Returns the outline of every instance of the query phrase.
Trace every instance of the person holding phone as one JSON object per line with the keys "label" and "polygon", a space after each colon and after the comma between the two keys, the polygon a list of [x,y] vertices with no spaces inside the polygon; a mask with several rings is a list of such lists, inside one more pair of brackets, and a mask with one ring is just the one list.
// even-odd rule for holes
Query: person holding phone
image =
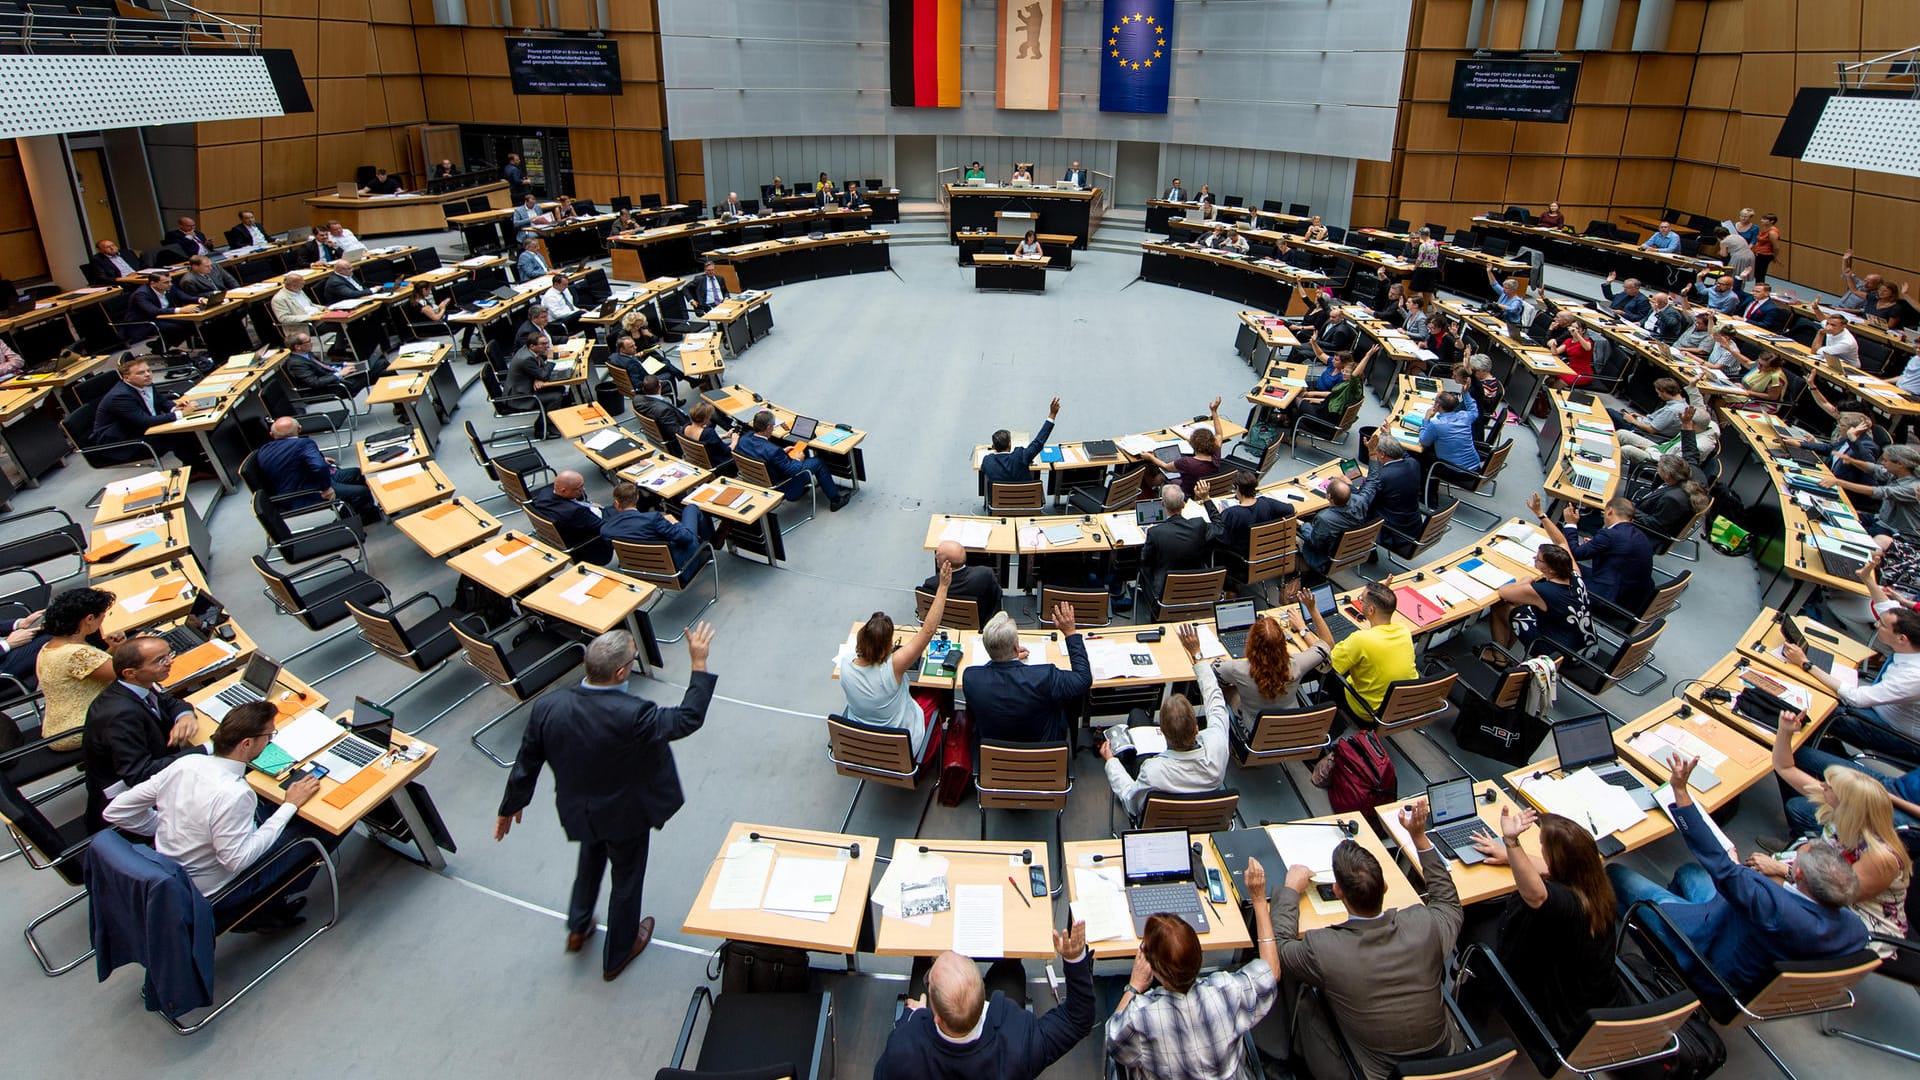
{"label": "person holding phone", "polygon": [[[274,865],[223,897],[214,905],[215,917],[253,907],[309,856],[289,849],[306,838],[317,839],[331,852],[343,838],[297,817],[297,811],[320,792],[320,776],[310,774],[290,782],[280,806],[261,820],[257,796],[247,780],[248,764],[265,752],[275,733],[278,710],[273,702],[251,702],[232,708],[212,735],[212,755],[193,754],[178,758],[159,773],[114,797],[102,813],[107,825],[153,838],[155,850],[181,863],[201,893],[210,897],[256,865],[272,860]],[[305,898],[298,896],[317,875],[317,866],[304,872],[275,897],[234,927],[244,931],[282,930],[302,923]]]}

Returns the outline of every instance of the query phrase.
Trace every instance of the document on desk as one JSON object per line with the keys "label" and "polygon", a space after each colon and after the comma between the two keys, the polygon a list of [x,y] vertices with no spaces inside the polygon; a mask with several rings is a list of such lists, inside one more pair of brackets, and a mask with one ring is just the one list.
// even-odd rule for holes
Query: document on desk
{"label": "document on desk", "polygon": [[990,540],[994,523],[984,521],[964,520],[948,520],[939,538],[940,542],[956,542],[967,548],[985,548]]}
{"label": "document on desk", "polygon": [[401,466],[376,474],[376,479],[384,486],[390,486],[413,477],[423,475],[426,471],[423,463],[415,463]]}
{"label": "document on desk", "polygon": [[1128,937],[1131,933],[1131,912],[1126,902],[1119,869],[1093,869],[1076,867],[1071,870],[1074,896],[1070,907],[1074,917],[1085,922],[1087,942],[1109,941]]}
{"label": "document on desk", "polygon": [[777,851],[774,845],[741,838],[729,845],[722,859],[722,865],[708,904],[712,910],[742,910],[759,909]]}
{"label": "document on desk", "polygon": [[1122,436],[1114,440],[1116,447],[1129,453],[1143,455],[1152,454],[1158,443],[1149,436],[1140,434]]}
{"label": "document on desk", "polygon": [[[125,539],[144,532],[152,532],[165,526],[165,518],[161,515],[144,515],[135,519],[93,529],[95,539],[112,541]],[[152,542],[158,542],[157,535]]]}
{"label": "document on desk", "polygon": [[414,341],[401,346],[398,351],[399,355],[405,356],[431,354],[441,347],[439,343],[428,341]]}
{"label": "document on desk", "polygon": [[781,856],[774,862],[761,907],[771,912],[821,922],[829,921],[837,907],[849,859],[843,856],[824,858]]}
{"label": "document on desk", "polygon": [[1143,546],[1146,538],[1144,530],[1131,512],[1123,512],[1106,516],[1106,528],[1116,544],[1123,546]]}
{"label": "document on desk", "polygon": [[531,545],[517,538],[509,538],[509,540],[486,551],[483,556],[491,565],[498,566],[504,565],[507,561],[535,550]]}
{"label": "document on desk", "polygon": [[165,484],[168,479],[168,474],[158,471],[148,471],[125,479],[111,482],[106,485],[104,490],[109,494],[124,495],[150,487]]}
{"label": "document on desk", "polygon": [[[1282,825],[1267,826],[1267,834],[1280,855],[1281,866],[1278,871],[1280,877],[1285,877],[1285,868],[1296,864],[1305,866],[1316,873],[1332,871],[1333,850],[1347,837],[1340,829],[1324,825]],[[1276,871],[1269,869],[1269,877],[1273,876]]]}
{"label": "document on desk", "polygon": [[954,888],[954,928],[953,951],[973,959],[990,959],[1003,957],[1005,953],[1004,907],[1006,899],[1004,884],[997,883],[986,885],[961,885]]}
{"label": "document on desk", "polygon": [[1698,758],[1698,763],[1689,778],[1689,787],[1705,795],[1720,784],[1715,765],[1725,762],[1726,756],[1702,740],[1669,724],[1662,724],[1658,728],[1641,731],[1628,741],[1628,745],[1653,761],[1665,765],[1675,756]]}
{"label": "document on desk", "polygon": [[344,729],[330,717],[319,711],[310,709],[301,713],[277,731],[271,741],[295,761],[303,760],[328,745],[344,733]]}
{"label": "document on desk", "polygon": [[1162,672],[1147,645],[1118,642],[1102,638],[1084,640],[1093,679],[1098,680],[1121,678],[1159,678]]}
{"label": "document on desk", "polygon": [[1194,623],[1199,638],[1200,646],[1199,657],[1203,659],[1227,656],[1227,651],[1219,639],[1216,629],[1213,625],[1202,623]]}
{"label": "document on desk", "polygon": [[1535,557],[1535,550],[1508,540],[1498,540],[1489,545],[1489,550],[1522,565],[1531,565]]}
{"label": "document on desk", "polygon": [[930,891],[931,884],[937,881],[945,891],[949,862],[945,856],[897,848],[895,856],[874,888],[870,900],[881,905],[883,916],[890,918],[900,918],[922,927],[931,926],[932,910],[910,916],[903,913],[903,895]]}
{"label": "document on desk", "polygon": [[[1053,663],[1048,653],[1048,638],[1044,635],[1022,634],[1019,643],[1028,650],[1028,655],[1023,662],[1026,666],[1045,666]],[[990,662],[983,639],[977,636],[970,639],[967,646],[966,667],[984,666]]]}
{"label": "document on desk", "polygon": [[1522,790],[1544,810],[1589,826],[1596,839],[1634,827],[1644,821],[1644,814],[1625,790],[1607,783],[1590,768],[1583,768],[1563,777],[1546,776],[1522,781]]}
{"label": "document on desk", "polygon": [[[1484,560],[1474,559],[1459,564],[1458,570],[1493,591],[1512,582],[1516,579],[1504,570]],[[1523,561],[1531,563],[1531,553]]]}
{"label": "document on desk", "polygon": [[591,450],[600,451],[625,438],[624,433],[616,427],[607,427],[586,437],[582,441],[582,445]]}
{"label": "document on desk", "polygon": [[[1708,813],[1701,812],[1698,816],[1725,851],[1729,859],[1737,863],[1739,859],[1737,847],[1726,835]],[[1663,784],[1652,793],[1656,804],[1669,819],[1677,824],[1677,816],[1674,808],[1675,797],[1670,784]]]}

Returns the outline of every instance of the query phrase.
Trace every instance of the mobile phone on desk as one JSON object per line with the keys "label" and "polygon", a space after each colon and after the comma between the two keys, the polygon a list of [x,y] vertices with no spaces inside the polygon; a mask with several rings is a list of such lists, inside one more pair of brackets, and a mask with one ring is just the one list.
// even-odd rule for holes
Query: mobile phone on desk
{"label": "mobile phone on desk", "polygon": [[1029,874],[1031,895],[1035,897],[1042,897],[1047,895],[1048,890],[1046,873],[1043,867],[1035,865],[1030,868]]}
{"label": "mobile phone on desk", "polygon": [[1218,904],[1226,902],[1226,895],[1220,871],[1216,868],[1208,868],[1206,872],[1207,891],[1209,899],[1212,903]]}
{"label": "mobile phone on desk", "polygon": [[283,790],[288,789],[295,783],[310,777],[317,780],[325,777],[329,771],[325,766],[315,764],[292,770],[280,783]]}

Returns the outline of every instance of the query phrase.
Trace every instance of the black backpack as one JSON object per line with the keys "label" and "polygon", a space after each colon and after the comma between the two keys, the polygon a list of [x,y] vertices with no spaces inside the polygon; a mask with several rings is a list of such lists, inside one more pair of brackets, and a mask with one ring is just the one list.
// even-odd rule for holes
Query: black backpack
{"label": "black backpack", "polygon": [[[1726,1063],[1726,1050],[1723,1042],[1702,1009],[1697,1009],[1676,1032],[1679,1045],[1675,1054],[1652,1062],[1608,1071],[1611,1076],[1624,1080],[1698,1080],[1712,1075]],[[1622,951],[1619,959],[1650,1000],[1684,990],[1693,991],[1664,966],[1639,955]]]}

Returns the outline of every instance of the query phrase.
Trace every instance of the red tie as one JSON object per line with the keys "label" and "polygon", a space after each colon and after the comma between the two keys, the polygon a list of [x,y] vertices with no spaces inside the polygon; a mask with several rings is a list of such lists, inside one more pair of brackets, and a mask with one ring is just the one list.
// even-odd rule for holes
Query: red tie
{"label": "red tie", "polygon": [[1754,302],[1749,308],[1746,313],[1745,318],[1750,321],[1752,319],[1760,304],[1759,302]]}

